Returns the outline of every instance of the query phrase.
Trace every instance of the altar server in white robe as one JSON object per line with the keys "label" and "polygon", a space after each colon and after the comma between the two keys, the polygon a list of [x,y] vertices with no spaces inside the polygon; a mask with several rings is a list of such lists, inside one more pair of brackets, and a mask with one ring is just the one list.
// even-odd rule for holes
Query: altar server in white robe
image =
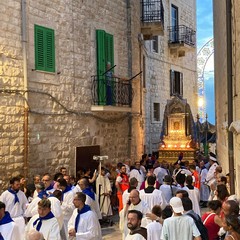
{"label": "altar server in white robe", "polygon": [[72,187],[68,185],[66,180],[64,179],[59,179],[58,181],[59,187],[62,191],[61,207],[63,214],[63,229],[61,232],[61,234],[63,234],[62,238],[67,239],[68,233],[68,222],[72,215],[73,211],[75,208],[73,202],[74,194],[71,188]]}
{"label": "altar server in white robe", "polygon": [[119,214],[120,218],[119,226],[121,231],[122,231],[122,239],[124,240],[127,235],[129,232],[129,230],[127,226],[127,214],[129,210],[136,210],[140,211],[143,215],[143,220],[141,221],[145,223],[145,224],[140,226],[145,227],[151,221],[147,221],[146,217],[146,213],[150,213],[151,211],[147,203],[141,200],[139,195],[139,191],[135,189],[134,189],[130,192],[129,199],[129,200],[126,205],[120,212]]}
{"label": "altar server in white robe", "polygon": [[79,184],[81,191],[86,194],[86,204],[90,206],[92,211],[94,211],[96,214],[98,218],[98,219],[102,219],[102,214],[101,216],[100,207],[96,195],[92,190],[90,186],[89,188],[89,183],[87,179],[85,178],[81,178],[83,179],[80,179],[78,184]]}
{"label": "altar server in white robe", "polygon": [[144,189],[140,190],[140,199],[147,203],[151,210],[155,205],[160,205],[163,210],[167,204],[167,203],[164,196],[163,197],[162,191],[159,190],[154,188],[154,187],[156,180],[155,176],[149,176],[147,179],[148,187]]}
{"label": "altar server in white robe", "polygon": [[191,199],[193,206],[193,211],[200,216],[201,216],[200,205],[199,206],[200,198],[200,194],[199,189],[193,186],[193,180],[192,176],[187,176],[186,179],[186,187],[188,187],[188,194],[190,199]]}
{"label": "altar server in white robe", "polygon": [[0,202],[0,239],[9,240],[13,240],[18,239],[18,238],[20,234],[19,230],[16,224],[12,219],[10,216],[9,212],[5,211],[5,207],[6,207],[4,203],[2,202]]}
{"label": "altar server in white robe", "polygon": [[86,195],[82,192],[77,192],[74,197],[73,203],[76,208],[73,213],[69,221],[68,226],[69,239],[84,240],[82,239],[93,240],[98,240],[102,239],[101,228],[97,217],[95,213],[91,210],[90,206],[89,206],[85,204],[86,199]]}
{"label": "altar server in white robe", "polygon": [[104,167],[101,167],[101,172],[98,176],[96,180],[96,187],[97,199],[99,199],[100,209],[102,216],[109,216],[113,214],[112,212],[110,196],[111,196],[112,190],[109,178],[106,176],[106,172]]}
{"label": "altar server in white robe", "polygon": [[129,180],[134,177],[137,179],[138,183],[137,189],[139,190],[141,186],[144,181],[144,177],[145,177],[143,172],[140,168],[141,166],[140,161],[136,161],[135,164],[134,168],[130,171]]}
{"label": "altar server in white robe", "polygon": [[[47,198],[50,200],[51,204],[51,210],[54,215],[57,219],[59,224],[60,229],[62,228],[63,224],[63,215],[61,207],[61,201],[60,203],[62,192],[59,190],[55,190],[53,193],[53,195],[51,195]],[[37,214],[38,214],[38,202],[42,199],[46,198],[47,194],[46,193],[43,189],[44,189],[44,184],[43,186],[40,182],[39,184],[36,184],[36,189],[38,194],[29,205],[26,210],[25,213],[25,217],[31,217]],[[60,194],[60,201],[56,196]]]}
{"label": "altar server in white robe", "polygon": [[157,216],[156,220],[153,221],[148,224],[146,228],[147,228],[147,234],[148,240],[157,240],[161,239],[162,225],[160,222],[161,214],[161,207],[159,205],[155,205],[152,209],[152,213],[156,215]]}
{"label": "altar server in white robe", "polygon": [[132,191],[132,190],[137,188],[138,182],[136,178],[134,177],[130,179],[129,184],[129,189],[125,190],[122,195],[123,208],[124,207],[125,207],[129,199],[130,192]]}
{"label": "altar server in white robe", "polygon": [[32,229],[35,229],[42,234],[45,240],[61,240],[60,234],[60,230],[58,222],[56,218],[51,211],[51,202],[47,199],[42,199],[38,204],[38,214],[34,215],[30,220],[26,227],[25,234],[25,239],[28,240],[29,238],[29,231],[30,233]]}
{"label": "altar server in white robe", "polygon": [[2,201],[6,206],[6,211],[8,211],[11,217],[19,228],[20,236],[19,234],[18,240],[22,240],[24,237],[25,221],[23,216],[26,209],[26,207],[28,203],[27,199],[25,195],[20,189],[20,178],[16,177],[13,177],[10,181],[10,187],[8,190],[4,191],[0,197],[0,201]]}

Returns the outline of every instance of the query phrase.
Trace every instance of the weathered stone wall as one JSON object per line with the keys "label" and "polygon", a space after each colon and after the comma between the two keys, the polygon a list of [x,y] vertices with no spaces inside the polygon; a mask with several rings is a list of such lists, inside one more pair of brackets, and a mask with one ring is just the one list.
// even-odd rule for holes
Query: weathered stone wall
{"label": "weathered stone wall", "polygon": [[[216,115],[217,137],[217,154],[220,164],[223,168],[223,174],[229,173],[229,153],[230,155],[228,144],[228,133],[229,129],[228,126],[232,123],[228,123],[228,90],[227,81],[228,77],[227,66],[227,48],[226,3],[215,0],[213,2],[214,10],[213,14],[214,18],[214,54],[215,84],[215,97]],[[229,178],[234,178],[235,188],[235,192],[239,198],[240,192],[239,188],[240,184],[240,164],[239,160],[240,150],[239,125],[240,117],[239,103],[240,105],[239,91],[240,87],[239,82],[239,43],[239,33],[240,25],[238,20],[240,15],[239,16],[238,6],[233,1],[232,8],[232,68],[233,96],[232,100],[233,108],[233,121],[235,128],[230,130],[233,131],[233,143],[234,173]]]}
{"label": "weathered stone wall", "polygon": [[[23,172],[27,166],[28,177],[32,177],[36,173],[42,173],[47,171],[54,173],[58,167],[63,165],[68,167],[71,173],[75,173],[75,148],[79,146],[100,145],[102,155],[108,155],[112,162],[122,161],[127,157],[129,149],[132,160],[139,159],[146,144],[147,152],[157,149],[163,113],[166,101],[170,97],[169,83],[169,70],[173,68],[183,72],[187,82],[184,82],[184,98],[187,98],[194,112],[196,96],[192,94],[195,87],[195,80],[196,62],[194,50],[181,59],[171,56],[168,47],[168,27],[170,1],[164,2],[165,14],[165,29],[164,36],[159,38],[159,54],[152,53],[146,42],[146,47],[138,40],[141,35],[140,22],[140,1],[113,0],[57,0],[53,1],[43,0],[36,1],[32,0],[26,1],[27,61],[28,105],[29,109],[28,116],[24,115],[25,102],[23,93],[14,90],[24,90],[23,61],[23,53],[21,33],[21,0],[12,0],[1,5],[0,14],[0,87],[1,93],[0,116],[0,124],[1,168],[0,173],[2,177],[4,187],[6,187],[8,178]],[[131,78],[142,70],[142,58],[145,54],[147,66],[146,70],[147,82],[146,89],[142,89],[143,79],[141,74],[132,81],[134,93],[131,118],[125,113],[91,113],[91,76],[96,74],[96,29],[102,29],[114,35],[115,75]],[[34,24],[54,29],[55,33],[56,73],[49,73],[35,70],[34,41]],[[184,0],[175,1],[181,10],[180,19],[181,23],[195,28],[195,12],[194,1]],[[161,115],[161,120],[157,123],[152,124],[151,119],[152,100],[160,101]],[[24,124],[28,120],[28,146],[24,145]],[[24,157],[27,149],[28,154],[26,163]],[[132,129],[132,135],[129,135],[129,125]]]}
{"label": "weathered stone wall", "polygon": [[[183,74],[183,98],[187,99],[187,100],[190,105],[194,119],[195,119],[197,112],[197,81],[196,48],[189,48],[183,57],[178,57],[175,55],[170,53],[170,49],[168,44],[169,34],[167,29],[171,24],[171,3],[178,7],[179,15],[179,25],[185,25],[196,31],[196,10],[195,1],[175,0],[173,1],[163,1],[164,7],[164,24],[165,28],[163,36],[159,36],[158,48],[159,47],[158,53],[152,52],[152,41],[146,41],[145,45],[147,49],[146,56],[147,54],[147,77],[146,75],[147,83],[146,90],[144,95],[145,97],[145,113],[144,111],[146,125],[145,142],[147,149],[147,153],[150,153],[159,149],[160,134],[165,107],[168,99],[170,99],[170,69],[184,73]],[[160,103],[160,122],[153,122],[153,102]]]}

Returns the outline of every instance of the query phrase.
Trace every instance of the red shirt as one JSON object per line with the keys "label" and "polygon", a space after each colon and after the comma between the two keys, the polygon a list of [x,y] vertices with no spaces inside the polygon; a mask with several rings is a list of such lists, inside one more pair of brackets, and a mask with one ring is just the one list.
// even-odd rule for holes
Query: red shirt
{"label": "red shirt", "polygon": [[202,215],[202,220],[204,223],[204,220],[208,217],[207,221],[204,224],[208,231],[208,234],[209,240],[214,240],[218,238],[218,232],[220,228],[219,225],[217,225],[214,221],[215,215],[217,214],[213,213],[210,217],[209,215],[212,213],[206,213]]}

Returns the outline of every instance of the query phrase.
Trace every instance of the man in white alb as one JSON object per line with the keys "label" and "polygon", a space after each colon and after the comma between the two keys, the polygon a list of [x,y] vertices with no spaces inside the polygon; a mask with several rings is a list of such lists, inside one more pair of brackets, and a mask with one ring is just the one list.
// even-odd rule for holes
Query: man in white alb
{"label": "man in white alb", "polygon": [[76,240],[80,240],[84,239],[91,240],[98,240],[102,239],[101,234],[101,229],[96,213],[91,210],[90,206],[86,205],[85,203],[86,199],[86,195],[85,194],[81,192],[77,192],[74,197],[73,203],[76,208],[73,213],[73,214],[70,219],[68,225],[68,231],[70,238],[71,239],[75,237],[76,237]]}
{"label": "man in white alb", "polygon": [[24,238],[24,232],[25,226],[24,213],[26,209],[26,207],[28,203],[27,199],[25,195],[20,189],[20,178],[16,177],[13,177],[10,181],[10,186],[8,190],[4,191],[0,197],[0,201],[4,203],[6,206],[6,211],[8,211],[11,217],[17,225],[19,229],[20,234],[18,239],[21,240]]}

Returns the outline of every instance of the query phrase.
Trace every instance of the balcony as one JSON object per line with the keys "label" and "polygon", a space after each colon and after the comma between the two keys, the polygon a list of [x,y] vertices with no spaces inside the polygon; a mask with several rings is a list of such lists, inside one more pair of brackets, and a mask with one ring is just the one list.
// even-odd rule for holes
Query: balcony
{"label": "balcony", "polygon": [[177,25],[179,26],[174,26],[168,27],[169,39],[169,41],[168,41],[171,54],[177,54],[179,58],[180,57],[185,56],[185,52],[188,51],[190,51],[195,48],[196,44],[196,31],[184,25]]}
{"label": "balcony", "polygon": [[92,111],[103,112],[131,112],[131,108],[133,95],[132,84],[130,80],[122,80],[113,76],[110,80],[106,75],[98,76],[96,75],[91,77],[92,85],[92,102],[93,104],[91,108]]}
{"label": "balcony", "polygon": [[148,40],[152,39],[153,36],[162,35],[164,34],[164,10],[162,2],[162,0],[142,0],[141,3],[141,14],[142,12],[141,20],[142,24],[141,25],[141,31],[143,35],[144,40]]}

